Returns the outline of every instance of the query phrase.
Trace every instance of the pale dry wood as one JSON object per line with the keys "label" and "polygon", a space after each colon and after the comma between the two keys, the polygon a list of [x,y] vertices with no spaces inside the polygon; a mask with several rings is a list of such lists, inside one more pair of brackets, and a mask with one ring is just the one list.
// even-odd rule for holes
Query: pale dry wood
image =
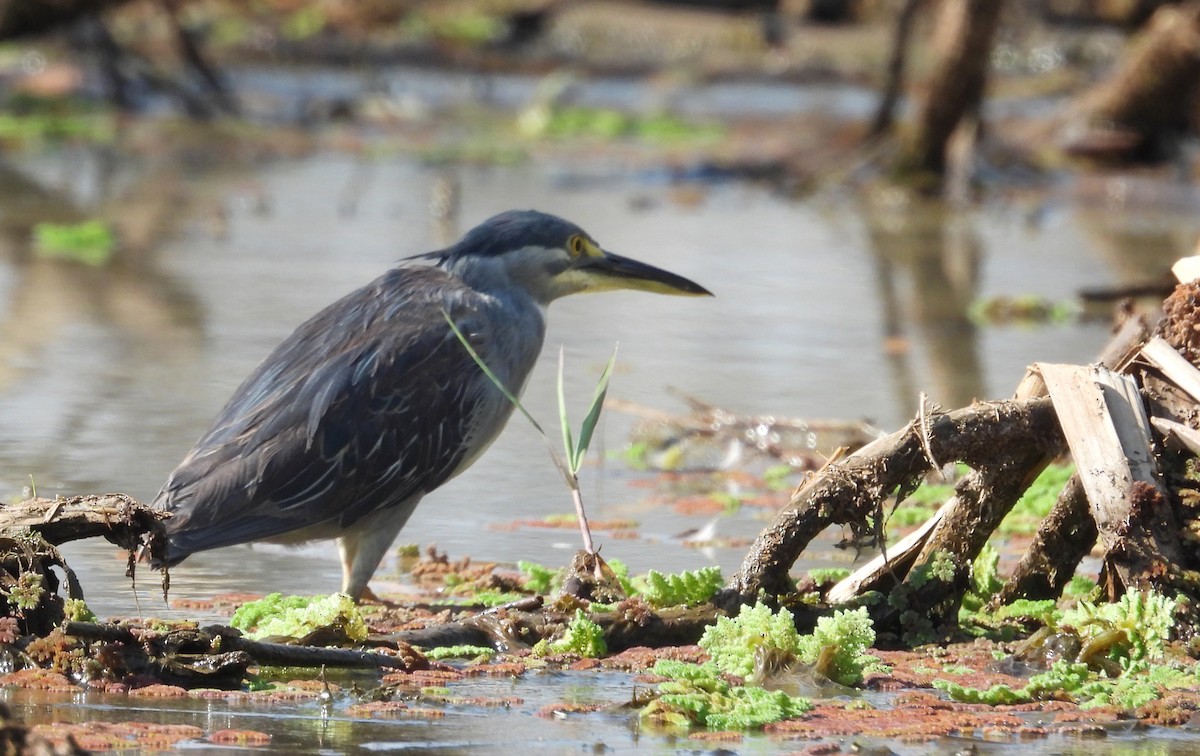
{"label": "pale dry wood", "polygon": [[1160,417],[1152,417],[1150,423],[1166,438],[1169,443],[1173,441],[1196,456],[1200,456],[1200,432],[1184,424]]}
{"label": "pale dry wood", "polygon": [[[1120,404],[1116,392],[1109,393],[1098,379],[1101,370],[1095,367],[1043,363],[1036,366],[1046,382],[1065,436],[1078,470],[1105,548],[1112,549],[1117,545],[1117,530],[1128,517],[1133,483],[1146,468],[1140,460],[1150,456],[1148,438],[1143,448],[1124,449],[1116,425],[1118,418],[1112,414],[1110,404]],[[1146,482],[1157,485],[1152,476]]]}
{"label": "pale dry wood", "polygon": [[1046,381],[1079,474],[1107,561],[1124,587],[1152,584],[1172,566],[1183,562],[1177,522],[1158,477],[1152,450],[1150,427],[1137,385],[1133,379],[1095,366],[1086,367],[1044,364],[1038,366]]}
{"label": "pale dry wood", "polygon": [[1187,394],[1195,401],[1200,402],[1200,371],[1185,358],[1168,342],[1160,336],[1156,336],[1145,344],[1141,351],[1141,357],[1162,372],[1165,378]]}
{"label": "pale dry wood", "polygon": [[[1181,258],[1171,268],[1172,272],[1180,283],[1188,283],[1200,278],[1200,255]],[[1198,251],[1200,251],[1200,244],[1198,244]]]}
{"label": "pale dry wood", "polygon": [[827,602],[834,605],[849,601],[864,591],[872,589],[885,577],[893,575],[899,580],[907,571],[909,564],[924,545],[930,534],[943,517],[956,503],[957,499],[953,497],[942,504],[937,511],[919,527],[857,569],[830,589],[826,597]]}

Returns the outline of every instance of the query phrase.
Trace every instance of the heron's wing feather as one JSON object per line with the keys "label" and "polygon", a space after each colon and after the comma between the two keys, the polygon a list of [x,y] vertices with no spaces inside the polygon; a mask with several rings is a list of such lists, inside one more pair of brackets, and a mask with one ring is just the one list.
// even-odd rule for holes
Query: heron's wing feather
{"label": "heron's wing feather", "polygon": [[173,547],[184,555],[192,551],[275,536],[296,529],[331,523],[343,528],[372,512],[423,494],[448,479],[461,465],[485,384],[479,370],[447,325],[441,311],[469,320],[474,306],[469,290],[453,287],[438,270],[400,270],[346,297],[301,326],[243,383],[209,430],[173,474],[155,504],[177,513],[168,523]]}

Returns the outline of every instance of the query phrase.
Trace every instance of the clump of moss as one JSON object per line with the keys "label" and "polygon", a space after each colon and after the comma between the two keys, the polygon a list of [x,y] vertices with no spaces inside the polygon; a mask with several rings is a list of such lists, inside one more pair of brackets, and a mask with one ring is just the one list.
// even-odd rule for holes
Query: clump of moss
{"label": "clump of moss", "polygon": [[769,654],[777,660],[794,659],[798,657],[800,646],[800,637],[796,630],[792,614],[785,609],[780,609],[777,614],[764,604],[759,603],[753,606],[743,606],[735,618],[720,617],[715,624],[706,629],[699,643],[709,654],[712,661],[720,671],[746,678],[754,673],[756,655]]}
{"label": "clump of moss", "polygon": [[66,619],[70,621],[87,622],[96,622],[97,618],[87,605],[84,600],[68,598],[64,602],[64,615]]}
{"label": "clump of moss", "polygon": [[1177,602],[1154,591],[1140,592],[1128,591],[1116,602],[1097,605],[1081,599],[1075,609],[1064,612],[1060,623],[1076,628],[1084,642],[1097,641],[1100,637],[1113,638],[1115,632],[1119,637],[1105,647],[1106,655],[1126,670],[1147,666],[1149,662],[1163,657],[1166,644],[1176,623],[1175,613]]}
{"label": "clump of moss", "polygon": [[517,562],[518,569],[525,575],[525,589],[540,595],[548,595],[553,589],[556,584],[561,583],[561,571],[551,569],[535,562],[523,560]]}
{"label": "clump of moss", "polygon": [[[1166,643],[1175,624],[1176,601],[1154,592],[1128,592],[1116,603],[1098,605],[1081,600],[1075,608],[1059,613],[1051,601],[1023,602],[1029,611],[1051,628],[1062,628],[1077,635],[1082,647],[1076,659],[1059,659],[1045,672],[1032,676],[1025,687],[1017,689],[1001,685],[985,690],[969,688],[946,681],[934,682],[956,700],[971,703],[1008,704],[1068,697],[1085,707],[1112,705],[1127,708],[1140,706],[1161,696],[1162,689],[1194,688],[1197,676],[1172,666],[1152,663],[1164,657]],[[1001,610],[1014,615],[1020,601]]]}
{"label": "clump of moss", "polygon": [[[812,665],[832,680],[849,685],[860,683],[865,668],[879,664],[879,660],[865,653],[876,637],[866,607],[820,618],[812,635],[802,636],[797,633],[792,615],[785,608],[775,612],[762,604],[743,606],[735,618],[723,617],[707,629],[699,644],[710,654],[710,661],[700,665],[661,659],[651,671],[670,679],[659,686],[659,697],[642,711],[642,718],[675,728],[699,724],[710,729],[751,729],[802,714],[811,708],[811,701],[776,690],[766,690],[756,683],[757,667],[764,658],[784,666],[796,659]],[[749,681],[746,685],[735,685],[736,677]]]}
{"label": "clump of moss", "polygon": [[672,660],[659,660],[651,672],[671,679],[659,684],[659,697],[641,711],[642,718],[665,726],[681,728],[697,725],[714,730],[752,729],[805,713],[812,708],[811,702],[804,698],[791,696],[781,691],[769,691],[760,687],[734,685],[722,677],[717,665],[710,662],[698,664]]}
{"label": "clump of moss", "polygon": [[961,610],[969,613],[980,610],[985,604],[1003,588],[1004,583],[999,577],[999,551],[989,542],[983,547],[973,563],[971,573],[969,587],[963,598]]}
{"label": "clump of moss", "polygon": [[1018,599],[999,607],[991,616],[1000,619],[1013,619],[1026,618],[1035,620],[1044,625],[1052,625],[1056,623],[1061,614],[1054,599],[1037,600],[1023,599]]}
{"label": "clump of moss", "polygon": [[576,609],[575,616],[567,626],[561,638],[545,645],[545,649],[554,653],[572,653],[587,658],[598,658],[604,656],[607,652],[607,647],[602,628],[586,616],[582,609]]}
{"label": "clump of moss", "polygon": [[278,636],[300,638],[320,629],[333,627],[342,630],[348,639],[358,642],[366,639],[368,631],[358,606],[346,595],[337,593],[326,596],[284,596],[280,593],[272,593],[260,600],[246,603],[237,609],[229,623],[254,639]]}
{"label": "clump of moss", "polygon": [[473,658],[484,657],[489,658],[495,654],[496,650],[488,646],[464,645],[434,647],[422,650],[422,654],[429,660],[440,660],[450,658]]}
{"label": "clump of moss", "polygon": [[7,602],[20,611],[31,611],[37,609],[41,602],[44,592],[44,580],[42,575],[36,572],[26,571],[20,574],[15,583],[7,592]]}
{"label": "clump of moss", "polygon": [[830,567],[828,568],[815,568],[808,570],[808,576],[819,586],[839,582],[847,577],[851,574],[851,570],[847,568],[837,567]]}
{"label": "clump of moss", "polygon": [[863,671],[881,665],[880,659],[865,652],[875,641],[876,635],[866,607],[860,607],[854,610],[835,611],[833,615],[820,617],[812,634],[799,638],[797,652],[799,659],[807,663],[816,665],[817,671],[833,681],[843,685],[854,686],[862,683]]}
{"label": "clump of moss", "polygon": [[946,680],[934,680],[935,687],[944,690],[955,701],[993,705],[1012,705],[1067,697],[1077,702],[1082,709],[1100,706],[1116,706],[1122,708],[1135,708],[1160,698],[1164,689],[1170,690],[1193,688],[1196,683],[1195,675],[1174,667],[1163,665],[1148,666],[1138,672],[1114,678],[1093,671],[1086,663],[1058,660],[1045,672],[1032,676],[1023,688],[1015,688],[1005,685],[996,685],[986,690],[966,687]]}
{"label": "clump of moss", "polygon": [[706,602],[721,588],[724,582],[720,568],[714,566],[673,574],[664,574],[652,569],[645,576],[643,594],[649,603],[656,607],[683,605],[692,606]]}

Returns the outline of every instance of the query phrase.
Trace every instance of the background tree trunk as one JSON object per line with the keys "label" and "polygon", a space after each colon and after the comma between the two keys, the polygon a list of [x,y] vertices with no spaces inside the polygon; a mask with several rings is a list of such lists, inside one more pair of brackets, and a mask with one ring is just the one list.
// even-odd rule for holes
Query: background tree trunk
{"label": "background tree trunk", "polygon": [[1200,1],[1193,0],[1183,5],[1160,8],[1134,40],[1115,73],[1079,98],[1074,116],[1068,119],[1068,129],[1079,134],[1066,145],[1067,151],[1108,159],[1157,159],[1168,155],[1177,136],[1187,128],[1200,91]]}
{"label": "background tree trunk", "polygon": [[978,110],[983,98],[992,45],[1004,0],[948,0],[942,5],[934,33],[934,43],[938,51],[936,66],[930,78],[926,94],[919,108],[913,131],[900,155],[897,167],[899,176],[918,180],[927,178],[938,187],[947,165],[947,144],[964,116]]}

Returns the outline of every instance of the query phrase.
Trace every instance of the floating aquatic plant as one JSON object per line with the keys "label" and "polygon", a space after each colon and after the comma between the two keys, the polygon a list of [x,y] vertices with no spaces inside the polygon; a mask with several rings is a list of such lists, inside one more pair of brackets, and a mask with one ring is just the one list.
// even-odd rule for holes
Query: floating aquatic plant
{"label": "floating aquatic plant", "polygon": [[660,696],[641,711],[642,718],[669,727],[684,728],[697,725],[716,730],[751,729],[799,715],[811,710],[812,704],[808,699],[791,696],[781,691],[773,691],[754,686],[733,685],[722,677],[717,665],[711,662],[698,664],[666,659],[658,661],[651,671],[669,679],[659,685]]}
{"label": "floating aquatic plant", "polygon": [[719,671],[747,678],[755,671],[755,656],[766,653],[777,659],[796,658],[800,648],[800,637],[796,630],[792,614],[784,608],[775,613],[767,605],[759,603],[753,606],[742,606],[736,618],[720,617],[715,624],[707,628],[698,644],[708,652],[713,663]]}
{"label": "floating aquatic plant", "polygon": [[692,606],[706,602],[721,588],[724,583],[720,568],[715,565],[696,570],[670,574],[664,574],[652,569],[648,572],[643,581],[644,588],[642,592],[649,603],[656,607],[683,605]]}
{"label": "floating aquatic plant", "polygon": [[607,645],[604,639],[602,628],[586,616],[582,609],[576,609],[575,616],[567,626],[561,638],[548,644],[545,648],[554,653],[572,653],[587,658],[598,658],[604,656],[607,652]]}
{"label": "floating aquatic plant", "polygon": [[277,636],[301,638],[320,628],[339,627],[351,641],[361,641],[366,639],[368,632],[359,608],[348,595],[337,593],[326,596],[284,596],[280,593],[272,593],[262,599],[244,604],[236,610],[230,621],[232,626],[241,630],[253,639]]}
{"label": "floating aquatic plant", "polygon": [[799,638],[797,653],[802,662],[817,665],[817,671],[837,683],[848,686],[861,685],[863,672],[882,663],[878,658],[865,652],[875,642],[876,635],[866,607],[856,609],[835,611],[833,615],[820,617],[812,634]]}

